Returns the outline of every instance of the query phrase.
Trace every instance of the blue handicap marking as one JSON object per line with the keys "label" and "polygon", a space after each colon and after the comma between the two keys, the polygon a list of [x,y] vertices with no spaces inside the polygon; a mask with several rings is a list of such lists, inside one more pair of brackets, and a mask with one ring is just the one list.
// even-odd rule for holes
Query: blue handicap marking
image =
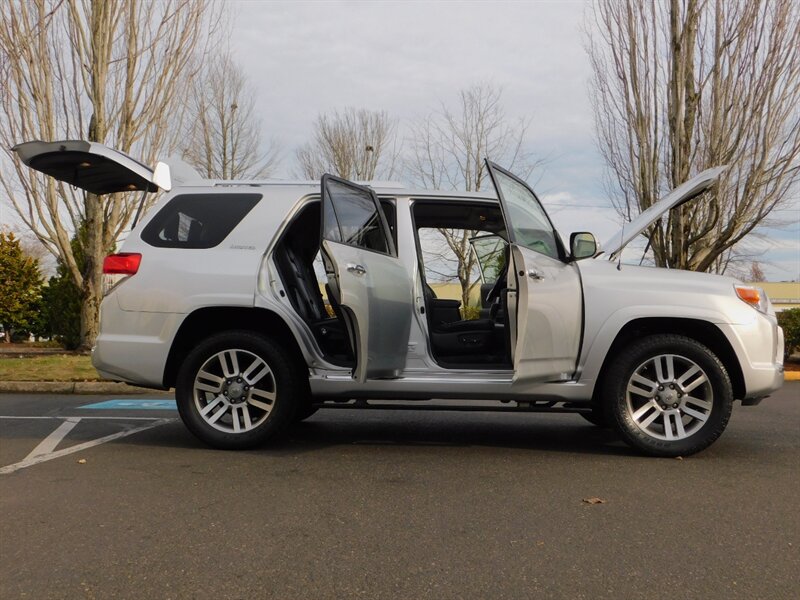
{"label": "blue handicap marking", "polygon": [[175,410],[177,409],[175,400],[167,399],[114,399],[105,401],[80,406],[79,409],[123,410]]}

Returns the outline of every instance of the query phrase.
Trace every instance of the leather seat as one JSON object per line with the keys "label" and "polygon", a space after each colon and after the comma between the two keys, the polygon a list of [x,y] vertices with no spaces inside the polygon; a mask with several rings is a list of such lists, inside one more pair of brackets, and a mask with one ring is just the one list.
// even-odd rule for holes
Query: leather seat
{"label": "leather seat", "polygon": [[288,245],[282,255],[285,260],[287,279],[285,287],[302,318],[308,322],[312,322],[329,318],[327,314],[317,280],[312,268],[299,254],[295,248]]}
{"label": "leather seat", "polygon": [[434,291],[428,284],[424,282],[423,291],[427,311],[430,330],[431,345],[435,355],[445,357],[474,356],[483,354],[491,347],[495,334],[495,322],[491,319],[466,320],[461,318],[459,308],[461,303],[457,300],[438,299]]}
{"label": "leather seat", "polygon": [[285,289],[298,313],[309,326],[326,353],[334,355],[351,355],[349,345],[343,324],[338,318],[332,317],[327,312],[312,264],[313,257],[304,257],[299,249],[287,244],[281,252],[276,253],[284,284]]}
{"label": "leather seat", "polygon": [[435,329],[439,324],[460,321],[461,317],[459,309],[461,303],[457,300],[443,299],[437,298],[433,289],[425,282],[423,282],[423,292],[425,303],[428,313],[428,320],[431,327]]}

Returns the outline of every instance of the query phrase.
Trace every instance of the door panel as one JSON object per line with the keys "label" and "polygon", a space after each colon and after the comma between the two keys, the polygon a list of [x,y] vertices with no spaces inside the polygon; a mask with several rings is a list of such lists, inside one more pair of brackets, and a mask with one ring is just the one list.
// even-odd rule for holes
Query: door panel
{"label": "door panel", "polygon": [[487,166],[500,200],[510,244],[511,265],[508,275],[508,302],[512,357],[515,369],[514,382],[524,383],[566,380],[571,378],[576,369],[583,325],[582,286],[577,266],[567,260],[560,239],[536,195],[525,182],[487,160]]}
{"label": "door panel", "polygon": [[344,313],[346,323],[357,360],[353,375],[359,382],[375,378],[396,377],[405,366],[412,311],[412,297],[410,281],[405,267],[396,258],[371,252],[360,248],[325,240],[323,244],[323,253],[327,256],[326,267],[331,293],[336,295]]}
{"label": "door panel", "polygon": [[387,221],[374,192],[370,189],[325,174],[322,181],[322,253],[331,292],[340,304],[356,358],[353,378],[360,382],[376,378],[396,377],[405,366],[413,308],[413,298],[411,278],[406,268],[397,257]]}
{"label": "door panel", "polygon": [[582,301],[580,278],[575,263],[569,264],[544,256],[524,247],[513,245],[511,250],[516,271],[518,308],[516,318],[516,346],[514,350],[515,381],[527,382],[570,379],[575,370],[580,344],[582,317]]}

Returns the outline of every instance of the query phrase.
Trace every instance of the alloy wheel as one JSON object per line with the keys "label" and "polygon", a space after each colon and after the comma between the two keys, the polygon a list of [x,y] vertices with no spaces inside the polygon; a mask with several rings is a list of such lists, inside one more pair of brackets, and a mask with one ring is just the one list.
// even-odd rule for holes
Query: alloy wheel
{"label": "alloy wheel", "polygon": [[675,354],[660,354],[645,361],[634,370],[628,381],[626,389],[626,407],[629,415],[638,428],[648,435],[659,440],[676,441],[685,439],[697,432],[708,420],[714,405],[713,389],[707,374],[699,365],[687,357]]}
{"label": "alloy wheel", "polygon": [[200,416],[205,422],[220,431],[239,434],[251,431],[263,423],[269,416],[275,404],[276,386],[274,375],[266,361],[250,351],[239,349],[226,349],[210,356],[202,365],[194,378],[193,393],[195,405]]}

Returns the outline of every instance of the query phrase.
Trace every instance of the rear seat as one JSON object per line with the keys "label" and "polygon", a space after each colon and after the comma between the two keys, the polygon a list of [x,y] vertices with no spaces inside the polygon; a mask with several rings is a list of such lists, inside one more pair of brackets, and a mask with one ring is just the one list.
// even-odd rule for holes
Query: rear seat
{"label": "rear seat", "polygon": [[286,291],[293,305],[301,317],[309,326],[326,355],[351,356],[348,342],[342,322],[334,317],[330,317],[326,309],[312,265],[313,257],[304,257],[301,251],[289,244],[284,244],[282,248],[275,253]]}

